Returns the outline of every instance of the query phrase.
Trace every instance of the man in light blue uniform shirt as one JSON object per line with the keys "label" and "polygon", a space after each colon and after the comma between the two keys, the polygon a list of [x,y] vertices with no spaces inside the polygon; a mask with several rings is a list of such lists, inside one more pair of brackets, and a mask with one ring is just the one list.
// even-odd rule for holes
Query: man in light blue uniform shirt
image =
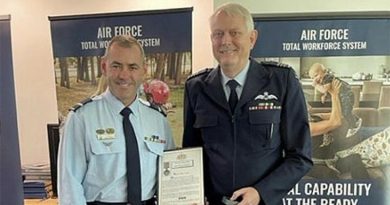
{"label": "man in light blue uniform shirt", "polygon": [[165,150],[174,148],[174,144],[171,131],[166,118],[160,113],[150,107],[137,97],[137,90],[142,82],[146,71],[146,66],[144,62],[144,52],[137,40],[128,36],[116,36],[111,41],[102,60],[102,72],[107,79],[108,87],[106,92],[83,103],[71,111],[68,116],[64,128],[63,136],[60,140],[58,177],[59,203],[63,205],[108,204],[127,204],[127,185],[126,150],[125,136],[123,130],[121,110],[127,107],[131,109],[130,121],[134,129],[137,141],[139,153],[142,191],[140,204],[154,204],[153,197],[156,192],[158,163],[158,158]]}

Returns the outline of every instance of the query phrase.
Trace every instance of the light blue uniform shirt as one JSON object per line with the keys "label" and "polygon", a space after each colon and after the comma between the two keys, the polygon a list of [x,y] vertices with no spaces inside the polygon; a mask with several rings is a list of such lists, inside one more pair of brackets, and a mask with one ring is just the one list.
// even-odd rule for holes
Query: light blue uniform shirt
{"label": "light blue uniform shirt", "polygon": [[[64,128],[63,136],[60,141],[59,155],[58,160],[58,181],[59,201],[61,205],[84,205],[88,202],[94,201],[109,202],[127,202],[127,197],[126,152],[125,141],[122,122],[123,117],[120,115],[120,111],[124,108],[123,104],[107,90],[106,92],[99,96],[93,98],[92,102],[87,103],[78,109],[69,113]],[[170,127],[166,119],[162,114],[146,105],[137,98],[129,107],[134,112],[130,116],[130,120],[134,128],[137,139],[140,154],[141,170],[142,200],[151,199],[156,192],[158,163],[158,156],[162,155],[164,150],[174,148],[174,144]]]}
{"label": "light blue uniform shirt", "polygon": [[[249,59],[246,65],[243,70],[239,73],[234,78],[238,84],[237,88],[236,86],[236,92],[239,100],[240,98],[242,93],[243,87],[245,84],[246,79],[249,68],[250,63]],[[231,79],[224,74],[222,70],[221,69],[221,74],[222,78],[221,79],[222,87],[223,87],[226,99],[227,100],[228,100],[230,93],[230,88],[227,84],[228,81],[233,79]]]}

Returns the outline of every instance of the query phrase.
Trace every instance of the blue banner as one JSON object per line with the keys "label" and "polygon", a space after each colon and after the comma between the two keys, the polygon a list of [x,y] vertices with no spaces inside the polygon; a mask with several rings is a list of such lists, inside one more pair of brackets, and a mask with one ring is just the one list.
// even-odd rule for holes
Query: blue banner
{"label": "blue banner", "polygon": [[[309,76],[312,65],[321,65],[331,73],[350,85],[340,89],[339,97],[342,111],[341,115],[346,119],[343,111],[354,113],[360,122],[350,128],[343,121],[341,126],[337,128],[330,127],[325,124],[320,125],[323,133],[317,136],[312,136],[312,150],[314,165],[310,171],[288,194],[283,201],[283,205],[386,205],[390,203],[390,184],[388,178],[389,155],[383,150],[388,150],[389,141],[380,139],[387,139],[389,131],[383,130],[390,125],[379,121],[387,121],[374,116],[380,116],[384,119],[389,119],[389,112],[381,112],[382,108],[378,108],[378,101],[385,91],[379,91],[370,99],[373,104],[364,104],[369,100],[363,97],[366,83],[371,80],[381,84],[379,90],[384,85],[388,85],[387,75],[390,71],[389,63],[390,49],[390,17],[356,17],[348,19],[344,17],[329,16],[329,18],[313,19],[300,19],[296,17],[289,19],[273,18],[255,19],[255,26],[259,33],[259,37],[252,52],[252,57],[264,60],[272,60],[292,65],[299,74],[307,102],[312,106],[309,111],[310,117],[322,116],[324,112],[331,116],[338,111],[332,109],[333,100],[326,100],[322,92],[313,86],[313,76]],[[345,100],[347,95],[355,97],[352,101]],[[319,117],[321,121],[330,121],[330,118]],[[348,136],[349,131],[355,128],[355,133]],[[317,123],[313,119],[309,126],[313,126]],[[329,102],[327,106],[323,101]],[[325,126],[328,130],[324,131]]]}
{"label": "blue banner", "polygon": [[390,17],[387,19],[377,19],[319,20],[279,20],[275,21],[269,20],[265,21],[259,20],[255,20],[255,26],[259,33],[259,37],[255,46],[252,52],[252,57],[292,57],[325,56],[352,56],[375,55],[386,55],[390,54]]}
{"label": "blue banner", "polygon": [[109,14],[103,14],[83,16],[50,17],[54,57],[91,56],[102,56],[109,40],[114,36],[122,34],[131,35],[139,40],[147,53],[189,52],[192,48],[192,9],[178,9],[176,10],[171,10],[148,12],[141,12]]}
{"label": "blue banner", "polygon": [[20,161],[19,142],[17,124],[17,118],[15,97],[14,80],[12,60],[11,38],[9,17],[7,18],[0,16],[0,97],[0,168],[0,204],[8,204],[19,205],[23,204],[23,191],[21,169]]}

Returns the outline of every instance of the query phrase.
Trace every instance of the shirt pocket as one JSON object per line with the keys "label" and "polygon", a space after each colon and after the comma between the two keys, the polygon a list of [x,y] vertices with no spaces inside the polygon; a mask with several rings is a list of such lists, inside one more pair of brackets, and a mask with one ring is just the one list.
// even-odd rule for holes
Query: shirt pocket
{"label": "shirt pocket", "polygon": [[91,141],[91,152],[95,155],[103,155],[116,154],[120,153],[125,152],[125,144],[121,143],[119,143],[119,139],[109,140],[97,140],[97,139]]}
{"label": "shirt pocket", "polygon": [[196,118],[194,125],[194,128],[204,128],[213,127],[217,125],[218,124],[218,120],[217,116],[212,116],[205,114],[203,115],[197,115]]}
{"label": "shirt pocket", "polygon": [[120,141],[118,138],[114,139],[106,140],[98,140],[96,138],[90,141],[91,151],[88,161],[88,169],[86,175],[86,179],[91,180],[96,179],[102,176],[108,176],[104,179],[101,179],[99,183],[104,184],[108,184],[118,179],[117,177],[124,176],[126,173],[126,152],[125,143]]}
{"label": "shirt pocket", "polygon": [[280,145],[280,133],[279,131],[281,110],[261,110],[259,111],[254,111],[249,113],[250,134],[251,142],[251,146],[256,150],[267,148],[271,148]]}
{"label": "shirt pocket", "polygon": [[166,144],[157,142],[153,142],[146,140],[144,140],[145,145],[149,152],[156,155],[161,156],[163,155],[164,149],[164,145]]}
{"label": "shirt pocket", "polygon": [[218,117],[213,115],[207,114],[198,114],[197,116],[196,114],[196,119],[194,124],[193,127],[200,130],[201,134],[202,137],[205,143],[210,143],[217,142],[219,137],[222,133],[226,132],[225,128],[222,128],[222,126],[217,126],[219,125],[218,121]]}

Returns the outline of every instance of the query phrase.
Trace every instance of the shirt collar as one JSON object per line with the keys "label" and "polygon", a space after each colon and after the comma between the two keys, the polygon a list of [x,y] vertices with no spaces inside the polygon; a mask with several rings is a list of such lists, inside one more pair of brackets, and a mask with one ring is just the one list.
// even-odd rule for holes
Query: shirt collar
{"label": "shirt collar", "polygon": [[[114,111],[114,112],[119,114],[125,107],[121,101],[116,97],[113,95],[109,89],[107,89],[102,95],[102,96],[108,103]],[[138,94],[136,98],[128,107],[132,110],[132,113],[136,116],[138,115],[139,111],[139,103]]]}
{"label": "shirt collar", "polygon": [[[242,87],[245,83],[246,77],[249,69],[250,63],[249,59],[246,65],[243,70],[239,71],[241,72],[233,78],[235,80],[236,80],[239,85],[240,86]],[[221,69],[222,83],[224,85],[226,85],[227,82],[232,79],[230,78],[225,75]]]}

